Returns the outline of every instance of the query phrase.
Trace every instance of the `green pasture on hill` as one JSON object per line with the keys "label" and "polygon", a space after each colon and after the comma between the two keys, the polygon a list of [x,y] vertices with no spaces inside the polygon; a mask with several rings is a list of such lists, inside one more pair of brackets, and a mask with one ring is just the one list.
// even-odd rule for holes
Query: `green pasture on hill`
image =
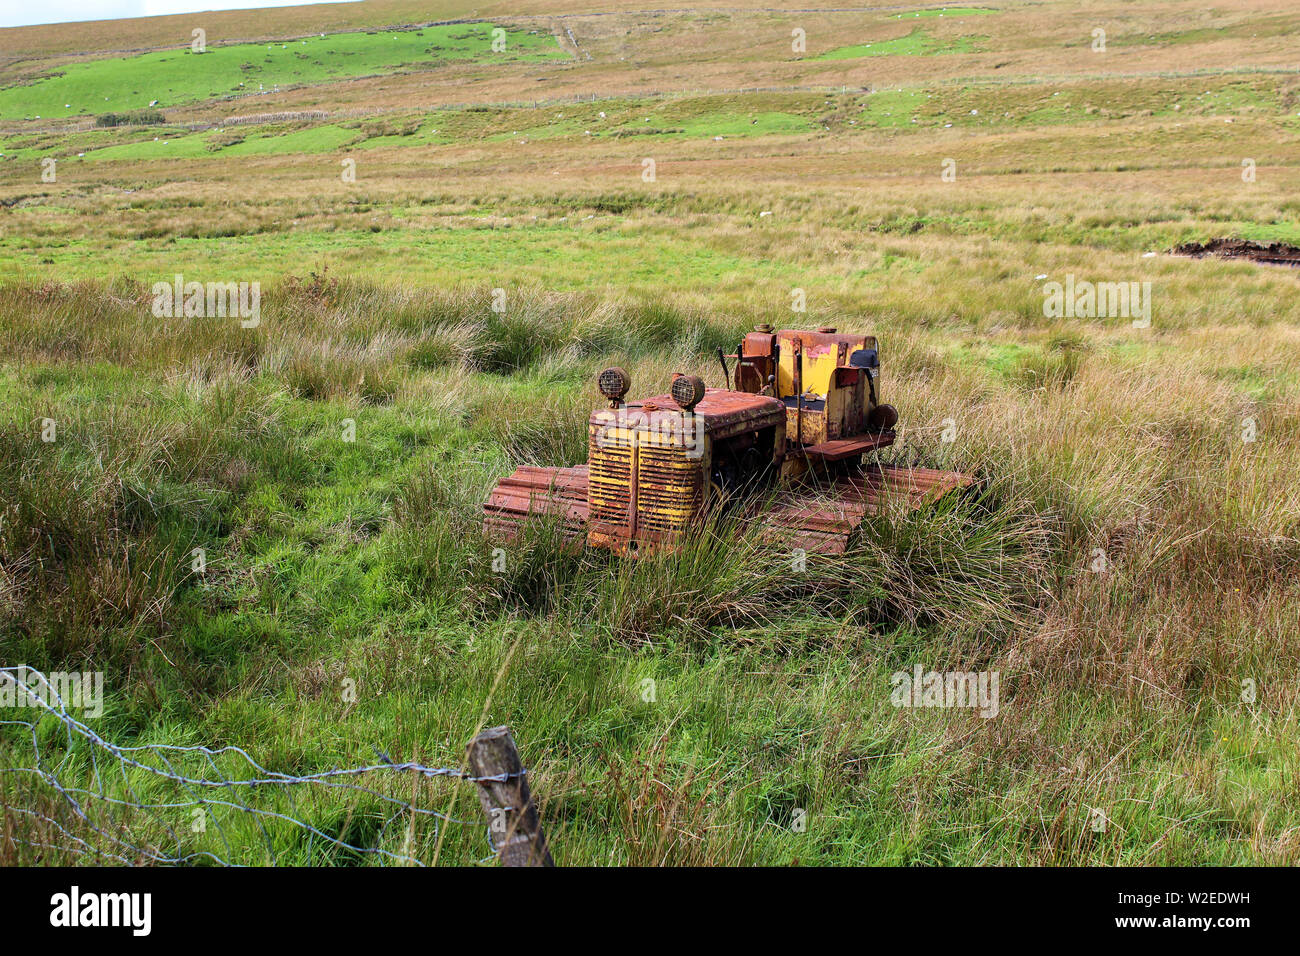
{"label": "green pasture on hill", "polygon": [[154,101],[162,108],[220,97],[269,91],[278,86],[305,85],[407,69],[429,69],[443,62],[477,60],[485,63],[568,58],[550,33],[512,29],[505,32],[505,51],[492,51],[494,24],[487,23],[436,26],[418,30],[345,33],[267,43],[220,44],[220,37],[207,36],[207,50],[200,54],[186,47],[133,56],[100,59],[66,65],[33,83],[0,89],[0,119],[47,119],[125,111],[149,106]]}
{"label": "green pasture on hill", "polygon": [[821,60],[832,60],[886,56],[928,56],[972,52],[976,50],[978,41],[983,38],[962,36],[951,40],[936,38],[918,27],[904,36],[836,48],[815,58]]}

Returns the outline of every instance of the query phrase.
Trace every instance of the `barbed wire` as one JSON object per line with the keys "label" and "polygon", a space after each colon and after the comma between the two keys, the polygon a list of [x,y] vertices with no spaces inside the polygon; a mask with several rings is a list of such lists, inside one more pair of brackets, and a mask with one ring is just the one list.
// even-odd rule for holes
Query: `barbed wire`
{"label": "barbed wire", "polygon": [[[244,865],[237,857],[252,855],[253,846],[230,831],[251,824],[262,853],[255,862],[277,864],[287,848],[294,850],[294,862],[314,862],[325,851],[328,862],[354,862],[367,859],[380,863],[424,866],[413,849],[417,821],[428,821],[436,838],[440,825],[485,826],[490,860],[496,850],[484,821],[462,820],[354,781],[373,776],[424,779],[448,778],[471,783],[501,782],[526,773],[476,777],[457,767],[431,767],[414,761],[398,762],[376,748],[377,762],[304,774],[270,771],[240,747],[166,744],[118,745],[106,739],[71,713],[55,683],[38,669],[0,666],[0,687],[12,685],[16,704],[40,710],[34,719],[0,719],[0,728],[25,728],[30,736],[32,764],[14,758],[22,732],[6,731],[0,741],[0,780],[29,781],[33,803],[52,802],[50,807],[13,805],[14,788],[0,786],[0,806],[28,824],[28,834],[15,834],[12,821],[0,834],[0,841],[123,865],[209,863],[226,866]],[[400,849],[389,848],[388,832],[397,820],[407,821]],[[178,827],[176,817],[189,809],[190,828]],[[210,847],[209,820],[221,845]],[[50,843],[51,827],[59,839]],[[255,797],[270,805],[253,805]]]}

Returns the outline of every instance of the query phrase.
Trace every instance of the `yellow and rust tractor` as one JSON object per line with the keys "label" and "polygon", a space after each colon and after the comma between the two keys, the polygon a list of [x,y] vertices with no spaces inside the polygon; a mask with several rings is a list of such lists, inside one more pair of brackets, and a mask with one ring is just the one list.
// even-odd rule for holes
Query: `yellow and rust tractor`
{"label": "yellow and rust tractor", "polygon": [[748,515],[785,546],[817,553],[844,553],[861,523],[891,499],[909,508],[918,508],[954,490],[973,486],[975,479],[963,473],[862,461],[895,441],[896,409],[880,402],[877,339],[824,327],[815,332],[776,330],[762,324],[746,335],[733,356],[717,352],[728,388],[707,388],[698,376],[674,375],[669,393],[627,403],[631,377],[620,367],[602,370],[596,383],[609,404],[589,417],[588,463],[574,467],[521,467],[498,483],[483,506],[485,533],[495,541],[512,541],[531,516],[545,514],[558,520],[567,539],[630,556],[671,545],[722,503],[751,502]]}

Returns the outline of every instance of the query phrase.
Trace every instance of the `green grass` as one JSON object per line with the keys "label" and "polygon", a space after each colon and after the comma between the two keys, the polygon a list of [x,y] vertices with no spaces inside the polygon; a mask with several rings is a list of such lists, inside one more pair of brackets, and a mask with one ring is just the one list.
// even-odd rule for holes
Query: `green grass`
{"label": "green grass", "polygon": [[[266,767],[291,773],[370,762],[376,745],[395,758],[451,767],[481,720],[509,724],[523,747],[558,861],[654,864],[937,864],[1050,861],[1247,863],[1254,800],[1295,755],[1236,708],[1231,685],[1201,697],[1191,720],[1171,721],[1169,709],[1098,692],[1088,678],[1072,674],[1047,692],[1001,650],[1069,565],[1059,515],[1026,499],[1025,477],[1001,475],[988,512],[950,505],[919,516],[873,521],[863,548],[844,562],[814,561],[815,586],[791,577],[787,553],[767,550],[728,526],[707,527],[678,554],[621,563],[599,552],[562,553],[543,525],[511,549],[501,574],[475,532],[483,490],[517,460],[565,464],[582,457],[593,371],[615,354],[631,364],[654,362],[695,326],[709,331],[694,353],[733,339],[752,317],[702,319],[645,305],[592,324],[589,302],[525,298],[508,317],[487,311],[485,290],[417,295],[320,279],[268,290],[266,324],[255,331],[210,322],[157,324],[137,309],[130,285],[52,288],[35,300],[10,287],[0,297],[0,338],[25,361],[0,370],[0,477],[10,509],[0,553],[41,556],[18,570],[1,636],[7,658],[46,668],[91,659],[110,673],[107,713],[94,730],[117,743],[239,743]],[[1004,714],[1036,713],[1034,736],[1007,740],[1004,722],[956,712],[896,710],[889,702],[890,673],[950,661],[1003,667]],[[181,829],[181,849],[249,863],[345,864],[348,857],[272,819],[265,828],[214,806],[206,835]],[[404,825],[379,838],[380,807],[324,797],[295,805],[270,794],[250,803],[303,818],[327,833],[401,851]],[[971,369],[983,388],[1014,384],[1036,349],[970,340],[944,366]],[[418,829],[406,848],[426,861],[472,863],[488,853],[477,826]],[[473,797],[450,781],[420,785],[420,804],[473,820]],[[139,594],[107,570],[123,560],[152,569],[153,590]],[[132,837],[163,839],[164,820],[127,818]],[[60,422],[60,441],[44,446],[31,429],[44,416]],[[17,728],[5,728],[0,745],[20,761],[25,744]],[[1104,835],[1088,829],[1090,807],[1103,806],[1113,824]],[[41,798],[6,779],[4,797],[23,806]],[[379,777],[380,791],[406,799],[411,781]],[[427,346],[443,329],[460,345],[436,357]],[[187,573],[191,548],[207,549],[208,572]],[[59,771],[74,780],[87,755],[75,749]],[[161,803],[185,796],[159,785],[140,785]],[[1154,797],[1144,781],[1182,767]],[[348,316],[345,341],[329,341],[340,316]],[[356,442],[343,440],[343,420],[356,421]],[[1144,570],[1115,586],[1133,594]],[[1122,727],[1120,756],[1104,745]],[[1030,771],[1052,765],[1051,787]]]}
{"label": "green grass", "polygon": [[970,7],[945,7],[937,9],[929,9],[893,14],[894,19],[928,18],[932,17],[941,18],[955,18],[969,16],[995,14],[1002,11],[990,8]]}
{"label": "green grass", "polygon": [[1241,238],[1267,243],[1280,242],[1300,246],[1300,222],[1290,221],[1270,223],[1243,223],[1234,233]]}
{"label": "green grass", "polygon": [[91,162],[98,162],[120,160],[150,160],[206,157],[212,153],[213,134],[179,132],[174,129],[163,128],[142,131],[148,137],[131,142],[85,150],[84,160]]}
{"label": "green grass", "polygon": [[[477,141],[532,141],[581,136],[618,136],[631,133],[689,139],[794,134],[810,130],[812,121],[802,114],[772,110],[735,111],[703,101],[686,110],[674,108],[666,117],[656,104],[601,104],[619,115],[601,119],[594,108],[583,106],[569,112],[532,109],[506,109],[490,111],[452,110],[376,123],[275,124],[264,126],[236,126],[196,133],[170,128],[145,128],[133,132],[85,133],[73,140],[50,139],[48,148],[10,147],[2,152],[16,160],[27,160],[51,153],[67,156],[71,143],[91,161],[140,161],[175,158],[221,158],[233,156],[310,154],[336,151],[348,147],[364,150],[438,146]],[[626,112],[641,112],[653,110],[652,123],[626,120]],[[108,138],[129,140],[100,146]],[[382,132],[395,126],[404,128],[402,132]]]}
{"label": "green grass", "polygon": [[0,142],[0,163],[29,162],[49,155],[70,161],[82,154],[90,162],[218,158],[249,155],[307,155],[342,150],[424,148],[485,142],[652,138],[673,141],[799,134],[820,129],[827,108],[831,110],[830,130],[839,135],[856,132],[846,117],[856,118],[858,129],[914,129],[949,125],[975,129],[1094,125],[1147,115],[1166,118],[1209,116],[1292,119],[1275,86],[1264,80],[1215,80],[1116,84],[1108,82],[1063,88],[1034,85],[1000,87],[986,86],[885,89],[870,95],[752,94],[636,100],[612,100],[552,107],[498,107],[482,110],[461,109],[388,116],[382,119],[311,124],[305,122],[239,126],[201,132],[166,127],[93,130],[62,136],[51,134],[11,135]]}
{"label": "green grass", "polygon": [[343,78],[378,74],[400,69],[430,69],[443,62],[477,60],[485,64],[569,58],[550,34],[509,29],[506,49],[498,54],[491,49],[493,24],[479,23],[428,27],[422,30],[347,33],[265,44],[211,45],[200,55],[188,48],[69,64],[57,73],[24,85],[0,89],[0,118],[56,118],[145,108],[155,99],[160,108],[292,85],[312,85]]}
{"label": "green grass", "polygon": [[238,156],[300,153],[309,154],[335,151],[359,138],[357,131],[327,124],[305,128],[273,136],[258,135],[249,137],[238,143],[225,147],[221,151],[223,155]]}
{"label": "green grass", "polygon": [[716,136],[733,137],[792,134],[814,129],[813,119],[824,98],[807,94],[775,94],[760,96],[744,94],[730,94],[615,103],[601,107],[606,117],[584,118],[581,125],[592,129],[593,133],[623,137],[646,135],[688,139],[708,139]]}
{"label": "green grass", "polygon": [[1232,384],[1237,391],[1255,401],[1262,402],[1283,401],[1285,395],[1295,392],[1300,384],[1300,375],[1295,372],[1244,366],[1233,367],[1229,366],[1219,370],[1220,377]]}
{"label": "green grass", "polygon": [[932,37],[924,30],[918,27],[901,37],[841,47],[832,50],[813,59],[832,60],[887,56],[932,56],[974,52],[982,38],[970,36],[957,37],[949,41]]}
{"label": "green grass", "polygon": [[1300,18],[1288,12],[1283,14],[1274,14],[1242,22],[1230,22],[1217,26],[1169,31],[1130,33],[1108,38],[1108,43],[1120,46],[1150,46],[1157,47],[1190,45],[1228,41],[1243,38],[1256,39],[1293,36],[1300,22]]}
{"label": "green grass", "polygon": [[[958,540],[969,558],[1012,524],[942,537],[913,522],[879,528],[880,544],[837,571],[841,586],[816,594],[789,590],[785,555],[733,544],[731,532],[705,536],[677,555],[624,564],[597,552],[563,557],[544,536],[512,549],[506,575],[495,575],[474,530],[481,491],[524,446],[566,462],[583,451],[578,426],[590,403],[591,356],[575,377],[555,373],[552,347],[515,354],[511,376],[483,375],[468,406],[420,406],[362,399],[354,367],[331,372],[331,392],[309,391],[293,369],[240,383],[179,384],[125,374],[113,363],[29,364],[0,374],[7,416],[0,424],[6,465],[16,465],[28,417],[38,410],[60,422],[60,442],[35,448],[39,469],[0,472],[18,520],[5,526],[4,551],[49,547],[47,572],[23,578],[25,594],[44,603],[48,632],[28,605],[22,626],[4,631],[6,653],[43,668],[93,652],[98,666],[147,674],[168,708],[150,718],[121,684],[110,687],[107,715],[95,730],[122,743],[223,741],[254,736],[254,759],[282,771],[366,762],[376,740],[393,756],[453,765],[481,715],[484,682],[506,670],[486,717],[512,726],[533,766],[573,757],[578,789],[548,796],[544,814],[560,861],[693,862],[908,860],[928,851],[851,808],[864,799],[881,810],[890,804],[848,766],[798,754],[812,740],[835,731],[847,706],[860,715],[843,747],[882,754],[928,747],[941,722],[906,723],[877,690],[920,650],[906,626],[890,631],[896,650],[868,664],[857,664],[863,631],[846,623],[896,601],[898,614],[923,592],[931,611],[968,600],[967,588],[1019,591],[1011,567],[988,563],[967,583],[934,574],[937,550]],[[340,863],[325,846],[311,854],[291,828],[270,821],[268,838],[248,821],[214,807],[233,852],[217,828],[184,838],[184,852],[211,851],[240,862]],[[100,566],[102,546],[158,567],[168,633],[158,633],[150,605],[119,595],[61,590],[62,574],[90,575]],[[721,807],[743,824],[733,840],[699,842],[721,810],[705,793],[727,772],[718,755],[750,748],[757,782],[731,788]],[[678,339],[684,327],[646,334],[665,317],[648,311],[611,322],[633,354],[649,355]],[[477,828],[450,831],[444,854],[462,864],[487,854]],[[342,801],[318,801],[292,810],[328,832],[340,834]],[[272,349],[207,327],[172,344]],[[67,625],[99,614],[100,600],[117,608],[91,643],[79,643]],[[32,511],[60,514],[47,544],[21,538]],[[131,529],[120,541],[81,540],[77,529],[98,519]],[[204,576],[186,574],[185,559],[193,547],[205,547],[211,564]],[[817,824],[803,836],[790,828],[796,807],[813,813]],[[421,796],[431,805],[449,807],[454,789],[440,784]],[[889,758],[878,769],[887,776],[906,773],[913,757]],[[914,555],[911,573],[879,559],[896,551]],[[660,805],[659,785],[682,789],[691,799]],[[347,707],[340,690],[345,676],[359,687],[359,704]],[[641,779],[640,758],[664,762],[655,781]],[[435,835],[423,831],[411,849],[430,859]],[[656,707],[638,698],[647,677],[658,681]],[[354,445],[339,437],[345,417],[358,423]],[[762,625],[777,612],[789,620],[778,636]],[[16,728],[5,728],[0,745],[23,746]],[[545,451],[544,432],[569,445]],[[473,816],[471,794],[461,794],[462,816]],[[104,420],[105,402],[130,411]],[[524,327],[536,336],[549,326],[533,320]],[[271,796],[257,806],[288,811]],[[681,731],[665,738],[666,715]],[[76,774],[78,751],[62,772]],[[143,786],[162,801],[168,790]]]}
{"label": "green grass", "polygon": [[812,128],[812,121],[805,116],[779,111],[756,111],[751,113],[711,112],[694,115],[687,118],[653,117],[650,122],[630,122],[615,131],[633,135],[650,135],[671,138],[709,138],[720,136],[727,138],[801,133]]}
{"label": "green grass", "polygon": [[812,122],[806,117],[778,111],[768,111],[749,114],[732,114],[722,113],[702,116],[683,124],[681,135],[690,137],[713,136],[722,135],[731,137],[794,133],[802,132],[810,128]]}
{"label": "green grass", "polygon": [[912,128],[949,125],[973,129],[1028,129],[1068,125],[1094,125],[1147,116],[1174,118],[1213,116],[1253,119],[1266,116],[1276,120],[1289,115],[1275,84],[1266,80],[1218,79],[1180,82],[1138,81],[1123,83],[1100,81],[1062,86],[1047,84],[886,89],[865,98],[859,120],[875,128]]}
{"label": "green grass", "polygon": [[[762,300],[777,308],[793,285],[816,275],[827,301],[846,308],[864,288],[945,289],[943,277],[953,272],[945,263],[886,247],[865,266],[822,253],[765,247],[757,202],[740,203],[727,215],[739,217],[725,229],[682,231],[674,217],[695,215],[700,207],[694,197],[634,189],[580,195],[542,196],[528,203],[502,202],[463,215],[453,195],[430,207],[418,204],[375,205],[341,185],[336,162],[311,170],[327,208],[252,212],[181,222],[187,208],[183,198],[112,211],[100,236],[69,235],[68,226],[87,215],[82,207],[38,207],[38,224],[0,237],[0,276],[69,279],[120,274],[168,278],[177,261],[201,262],[211,273],[267,280],[311,266],[378,278],[398,274],[429,282],[453,270],[475,276],[507,269],[517,282],[538,282],[559,290],[607,290],[613,283],[635,290],[671,288],[686,294],[703,283],[730,303],[762,289]],[[1137,232],[1108,217],[1092,221],[1027,221],[1019,216],[994,215],[977,204],[943,215],[919,216],[909,211],[847,205],[824,209],[817,216],[822,228],[885,239],[918,235],[947,237],[994,236],[1006,241],[1032,241],[1120,251],[1168,248],[1190,236],[1179,223],[1150,226]],[[985,294],[990,305],[1032,318],[1041,303],[1026,300],[1021,285],[991,287]],[[1251,306],[1266,302],[1266,296],[1251,293]],[[953,292],[949,307],[960,306]]]}
{"label": "green grass", "polygon": [[[363,133],[333,124],[321,124],[278,131],[260,127],[238,128],[200,133],[179,133],[173,129],[152,130],[153,137],[87,151],[84,159],[93,162],[133,160],[140,161],[228,156],[311,154],[335,151],[362,138]],[[236,142],[228,141],[243,136]]]}
{"label": "green grass", "polygon": [[903,128],[911,126],[917,112],[927,99],[927,92],[920,90],[901,90],[888,90],[875,93],[866,100],[866,107],[859,115],[859,119],[867,125],[887,128],[892,127]]}
{"label": "green grass", "polygon": [[[216,235],[142,239],[129,255],[103,244],[79,240],[59,243],[54,250],[57,268],[70,276],[88,276],[133,265],[148,275],[167,277],[177,257],[194,257],[215,273],[270,278],[309,262],[312,266],[386,271],[397,268],[414,275],[432,276],[453,267],[510,272],[516,282],[541,281],[558,291],[592,288],[593,279],[615,274],[630,288],[652,288],[667,270],[681,283],[720,282],[737,288],[757,278],[797,277],[795,266],[770,262],[744,253],[718,249],[663,230],[641,227],[610,229],[606,223],[558,222],[526,223],[508,228],[509,243],[502,243],[502,230],[491,228],[406,229],[395,225],[385,216],[376,232],[361,228],[254,235]],[[41,253],[22,251],[27,240],[8,236],[0,241],[0,269],[9,263],[19,272],[40,267]],[[333,166],[321,175],[333,190],[339,177]],[[655,242],[653,254],[646,251],[649,241]]]}

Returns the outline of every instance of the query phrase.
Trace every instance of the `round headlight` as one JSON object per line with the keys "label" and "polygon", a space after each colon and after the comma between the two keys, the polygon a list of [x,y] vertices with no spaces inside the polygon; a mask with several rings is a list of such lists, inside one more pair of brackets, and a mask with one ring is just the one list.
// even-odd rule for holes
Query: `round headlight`
{"label": "round headlight", "polygon": [[670,394],[675,402],[684,409],[690,410],[703,399],[705,392],[705,385],[702,379],[697,376],[679,375],[673,379],[670,390]]}
{"label": "round headlight", "polygon": [[630,389],[631,382],[629,373],[621,367],[611,367],[603,370],[599,373],[597,381],[598,387],[603,396],[615,403],[620,402]]}

